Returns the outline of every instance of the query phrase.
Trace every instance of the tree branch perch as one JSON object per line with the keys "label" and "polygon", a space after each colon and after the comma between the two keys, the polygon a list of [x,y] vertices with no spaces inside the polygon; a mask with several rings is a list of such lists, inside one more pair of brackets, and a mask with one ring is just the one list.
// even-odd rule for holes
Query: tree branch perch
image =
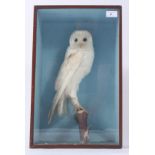
{"label": "tree branch perch", "polygon": [[80,135],[80,140],[82,144],[86,144],[88,141],[88,131],[87,122],[88,114],[86,110],[84,109],[79,109],[81,110],[77,110],[76,114],[76,118],[79,125]]}

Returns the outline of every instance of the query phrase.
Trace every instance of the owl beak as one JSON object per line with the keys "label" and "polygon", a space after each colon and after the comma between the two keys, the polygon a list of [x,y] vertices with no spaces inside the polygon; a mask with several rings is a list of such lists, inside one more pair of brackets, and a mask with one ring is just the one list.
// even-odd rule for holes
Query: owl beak
{"label": "owl beak", "polygon": [[79,43],[80,48],[83,47],[83,43]]}

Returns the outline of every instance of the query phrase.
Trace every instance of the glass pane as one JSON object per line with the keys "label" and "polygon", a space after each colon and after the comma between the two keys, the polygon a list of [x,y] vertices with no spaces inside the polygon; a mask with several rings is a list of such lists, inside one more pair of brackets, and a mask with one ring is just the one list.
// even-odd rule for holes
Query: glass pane
{"label": "glass pane", "polygon": [[[92,34],[95,54],[95,58],[91,72],[81,81],[78,93],[78,97],[81,104],[88,112],[89,144],[119,144],[119,19],[117,9],[93,8],[77,9],[39,9],[37,12],[37,18],[36,61],[35,84],[35,97],[34,120],[34,144],[80,144],[79,128],[75,116],[75,112],[71,103],[67,103],[68,113],[62,117],[55,114],[51,124],[48,124],[48,114],[55,92],[54,87],[56,78],[61,65],[63,61],[66,50],[69,44],[69,39],[72,32],[76,30],[87,30]],[[109,11],[114,11],[114,14],[111,15]]]}

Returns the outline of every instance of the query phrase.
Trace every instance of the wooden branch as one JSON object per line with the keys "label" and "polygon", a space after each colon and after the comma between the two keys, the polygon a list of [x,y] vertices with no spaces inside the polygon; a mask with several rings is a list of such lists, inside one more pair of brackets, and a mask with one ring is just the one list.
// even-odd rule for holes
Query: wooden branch
{"label": "wooden branch", "polygon": [[86,110],[82,109],[81,109],[77,111],[76,114],[76,118],[79,125],[80,135],[80,139],[82,144],[86,144],[88,141],[88,131],[87,122],[88,114]]}

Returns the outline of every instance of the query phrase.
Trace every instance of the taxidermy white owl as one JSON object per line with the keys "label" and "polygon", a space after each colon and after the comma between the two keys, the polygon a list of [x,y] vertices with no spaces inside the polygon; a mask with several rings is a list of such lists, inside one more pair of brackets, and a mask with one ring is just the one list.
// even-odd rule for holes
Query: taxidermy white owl
{"label": "taxidermy white owl", "polygon": [[55,83],[55,89],[56,93],[53,100],[48,116],[48,123],[50,123],[55,112],[56,112],[60,115],[61,115],[67,112],[66,101],[67,99],[71,99],[70,100],[76,110],[84,109],[83,108],[78,101],[77,92],[79,88],[79,85],[82,80],[91,70],[94,58],[94,54],[93,41],[91,33],[85,30],[77,30],[72,33],[70,37],[69,44],[65,56],[64,61],[61,66]]}

